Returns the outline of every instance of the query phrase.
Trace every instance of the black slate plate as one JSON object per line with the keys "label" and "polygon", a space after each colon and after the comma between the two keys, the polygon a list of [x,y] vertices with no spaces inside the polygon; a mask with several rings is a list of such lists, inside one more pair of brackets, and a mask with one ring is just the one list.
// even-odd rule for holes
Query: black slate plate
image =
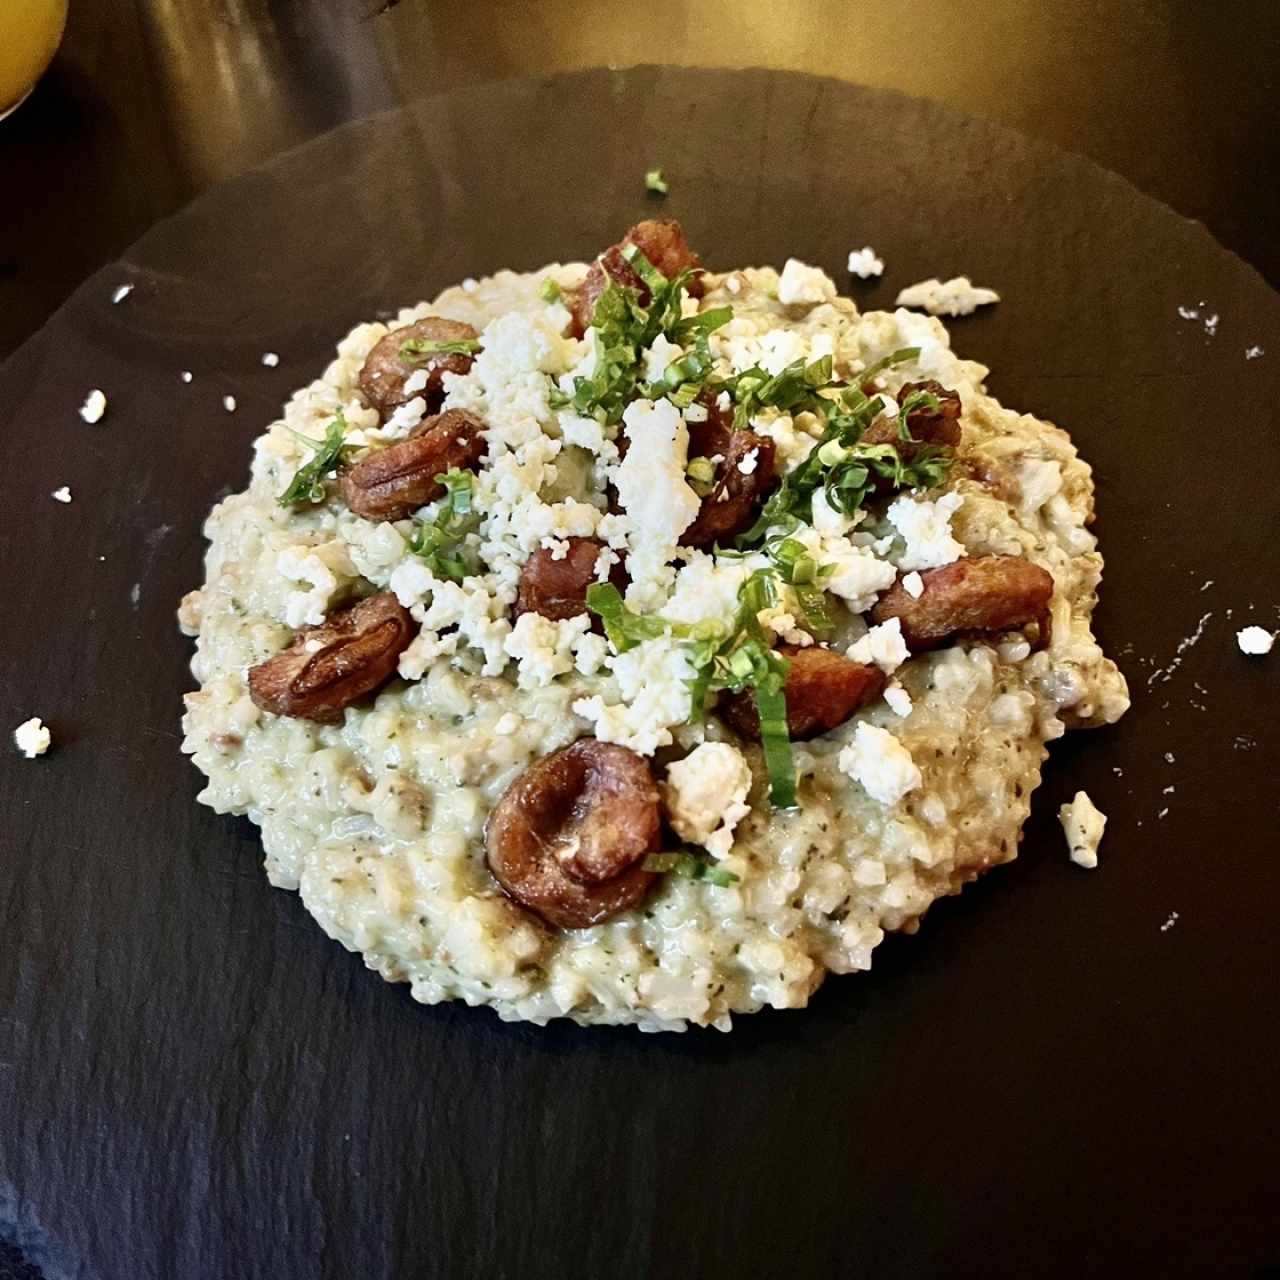
{"label": "black slate plate", "polygon": [[[1273,759],[1280,659],[1245,660],[1232,632],[1251,619],[1275,626],[1280,299],[1204,232],[1083,160],[923,101],[790,74],[640,70],[498,84],[431,101],[340,130],[207,195],[93,279],[0,372],[6,486],[0,547],[7,610],[0,723],[44,715],[58,744],[43,761],[0,757],[0,1228],[52,1277],[649,1276],[1230,1271],[1280,1264],[1276,910],[1280,897]],[[672,181],[667,203],[715,266],[804,257],[843,279],[846,251],[870,242],[889,262],[886,280],[853,296],[886,306],[902,283],[962,271],[1004,293],[1001,305],[953,326],[957,348],[993,366],[992,388],[1009,403],[1067,424],[1096,469],[1107,575],[1098,631],[1132,678],[1136,707],[1120,727],[1058,745],[1017,863],[933,912],[919,937],[886,943],[870,976],[831,980],[808,1011],[745,1017],[731,1036],[502,1026],[488,1011],[419,1007],[325,938],[293,897],[266,886],[255,829],[194,805],[199,779],[178,752],[177,724],[189,650],[171,620],[179,595],[200,580],[201,519],[215,496],[244,483],[249,441],[352,323],[473,274],[589,254],[651,208],[640,178],[656,162]],[[1099,872],[1070,865],[1053,812],[1080,785],[1112,816]],[[75,413],[90,385],[109,392],[109,416],[90,428]],[[1176,310],[1203,301],[1216,331]],[[46,496],[65,483],[76,499],[66,508]],[[119,307],[108,296],[125,280],[137,288]]]}

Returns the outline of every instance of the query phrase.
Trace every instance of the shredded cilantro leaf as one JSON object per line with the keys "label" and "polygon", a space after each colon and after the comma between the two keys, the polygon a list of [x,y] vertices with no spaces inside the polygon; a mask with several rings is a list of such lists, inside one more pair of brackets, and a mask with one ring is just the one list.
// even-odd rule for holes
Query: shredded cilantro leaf
{"label": "shredded cilantro leaf", "polygon": [[645,178],[645,184],[646,190],[652,193],[665,196],[669,190],[669,183],[664,179],[661,167],[646,171]]}
{"label": "shredded cilantro leaf", "polygon": [[647,855],[642,864],[644,869],[658,873],[672,873],[688,879],[710,883],[719,887],[729,887],[740,879],[737,874],[716,865],[707,859],[692,853],[683,851]]}
{"label": "shredded cilantro leaf", "polygon": [[479,515],[473,511],[473,473],[454,468],[435,478],[446,487],[446,494],[432,520],[417,520],[409,545],[410,551],[421,558],[437,577],[460,581],[467,576],[469,567],[461,552],[461,545],[466,535],[479,525]]}
{"label": "shredded cilantro leaf", "polygon": [[399,349],[399,358],[406,363],[423,362],[436,355],[474,355],[482,349],[479,339],[464,339],[453,341],[414,339],[406,342]]}
{"label": "shredded cilantro leaf", "polygon": [[320,442],[295,432],[301,441],[313,450],[313,457],[296,471],[289,485],[277,500],[284,507],[306,502],[314,504],[324,501],[326,495],[325,478],[336,470],[346,459],[352,447],[343,443],[347,426],[343,412],[339,409],[327,429],[324,439]]}

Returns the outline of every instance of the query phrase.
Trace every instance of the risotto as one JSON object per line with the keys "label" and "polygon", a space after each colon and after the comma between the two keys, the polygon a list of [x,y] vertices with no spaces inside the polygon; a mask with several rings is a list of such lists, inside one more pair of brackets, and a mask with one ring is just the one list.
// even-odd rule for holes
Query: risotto
{"label": "risotto", "polygon": [[704,271],[676,223],[642,223],[595,261],[467,282],[384,323],[360,324],[339,343],[336,358],[255,442],[250,484],[209,514],[205,583],[181,602],[180,625],[196,639],[182,745],[208,780],[201,802],[259,825],[270,883],[295,890],[326,932],[420,1000],[492,1005],[503,1019],[730,1028],[732,1013],[804,1005],[826,974],[866,969],[887,930],[913,930],[931,902],[1014,855],[1049,742],[1068,729],[1114,722],[1129,706],[1125,681],[1090,631],[1103,562],[1095,546],[1091,472],[1061,428],[1003,407],[983,390],[987,369],[953,355],[942,323],[905,309],[861,314],[823,272],[791,259],[784,270]]}

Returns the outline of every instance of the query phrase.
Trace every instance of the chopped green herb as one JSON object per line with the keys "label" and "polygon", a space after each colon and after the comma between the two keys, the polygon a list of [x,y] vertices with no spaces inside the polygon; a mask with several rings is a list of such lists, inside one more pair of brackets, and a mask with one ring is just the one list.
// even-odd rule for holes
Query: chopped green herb
{"label": "chopped green herb", "polygon": [[645,187],[649,192],[665,196],[669,190],[669,183],[664,179],[661,168],[656,168],[645,172]]}
{"label": "chopped green herb", "polygon": [[697,456],[690,460],[686,469],[686,478],[690,486],[699,497],[704,497],[714,487],[715,477],[715,468],[709,458],[702,456]]}
{"label": "chopped green herb", "polygon": [[464,339],[453,341],[414,339],[406,342],[399,349],[399,358],[406,363],[414,363],[423,362],[437,355],[474,355],[480,351],[481,345],[479,339]]}
{"label": "chopped green herb", "polygon": [[479,525],[479,515],[473,511],[473,474],[455,467],[435,478],[445,486],[446,494],[433,518],[417,522],[409,544],[410,552],[422,558],[437,577],[460,581],[467,576],[469,566],[461,553],[461,545],[466,535]]}
{"label": "chopped green herb", "polygon": [[686,852],[648,854],[642,865],[645,870],[658,873],[672,873],[688,879],[710,883],[719,887],[729,887],[740,879],[738,875],[700,856]]}
{"label": "chopped green herb", "polygon": [[546,278],[539,289],[539,296],[541,300],[549,304],[559,301],[561,297],[561,288],[554,279]]}
{"label": "chopped green herb", "polygon": [[312,458],[298,469],[287,488],[277,501],[285,507],[301,503],[318,503],[323,501],[326,495],[325,479],[345,461],[352,447],[345,444],[346,420],[340,408],[327,429],[323,441],[317,441],[299,433],[293,433],[314,452]]}

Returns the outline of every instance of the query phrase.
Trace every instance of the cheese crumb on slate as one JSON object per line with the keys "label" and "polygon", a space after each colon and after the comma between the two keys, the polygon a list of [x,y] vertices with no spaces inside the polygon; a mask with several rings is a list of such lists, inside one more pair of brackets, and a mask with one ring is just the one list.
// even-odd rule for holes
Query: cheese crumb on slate
{"label": "cheese crumb on slate", "polygon": [[192,382],[193,376],[192,372],[188,370],[183,370],[180,375],[182,382],[188,384]]}
{"label": "cheese crumb on slate", "polygon": [[1264,353],[1265,349],[1261,346],[1256,344],[1249,347],[1245,350],[1245,356],[1246,360],[1252,360],[1261,357]]}
{"label": "cheese crumb on slate", "polygon": [[1237,642],[1240,649],[1243,653],[1254,656],[1264,656],[1270,652],[1274,644],[1275,634],[1259,626],[1253,625],[1240,630],[1237,634]]}
{"label": "cheese crumb on slate", "polygon": [[59,503],[68,504],[72,501],[72,495],[68,486],[64,485],[52,492],[50,496]]}
{"label": "cheese crumb on slate", "polygon": [[224,408],[228,413],[236,411],[237,405],[235,397],[231,395],[225,395],[222,402]]}
{"label": "cheese crumb on slate", "polygon": [[278,366],[280,361],[279,355],[273,351],[269,351],[262,354],[261,361],[262,365],[273,368]]}
{"label": "cheese crumb on slate", "polygon": [[105,394],[99,389],[93,389],[88,394],[79,411],[81,418],[87,423],[94,424],[101,420],[106,410],[107,402]]}
{"label": "cheese crumb on slate", "polygon": [[118,304],[125,300],[134,288],[134,284],[122,284],[116,288],[112,295],[111,300],[113,304]]}
{"label": "cheese crumb on slate", "polygon": [[46,753],[51,743],[51,733],[38,717],[33,717],[14,729],[13,738],[17,748],[27,759],[33,759]]}
{"label": "cheese crumb on slate", "polygon": [[959,276],[943,282],[936,278],[931,278],[902,289],[896,299],[896,306],[923,310],[932,315],[964,316],[973,313],[978,307],[998,302],[1001,297],[993,290],[973,285],[967,276]]}
{"label": "cheese crumb on slate", "polygon": [[923,581],[919,572],[913,571],[902,577],[902,585],[907,594],[914,599],[919,599],[923,593],[924,587]]}
{"label": "cheese crumb on slate", "polygon": [[1085,791],[1078,791],[1070,803],[1062,805],[1059,810],[1059,819],[1069,846],[1071,860],[1078,865],[1090,869],[1096,868],[1098,864],[1098,848],[1102,840],[1107,818],[1094,804]]}
{"label": "cheese crumb on slate", "polygon": [[863,279],[880,276],[884,270],[885,263],[869,245],[859,250],[851,251],[848,258],[847,268],[849,272]]}

